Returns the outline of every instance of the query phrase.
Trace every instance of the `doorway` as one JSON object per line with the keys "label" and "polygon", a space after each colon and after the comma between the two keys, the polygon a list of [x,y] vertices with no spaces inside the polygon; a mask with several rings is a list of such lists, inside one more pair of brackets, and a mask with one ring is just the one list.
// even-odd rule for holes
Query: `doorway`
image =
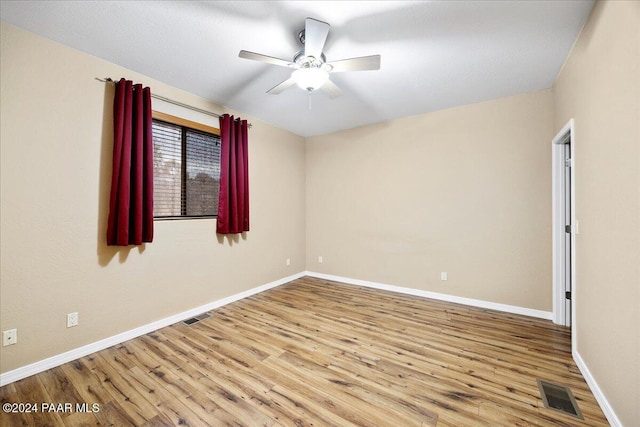
{"label": "doorway", "polygon": [[575,219],[575,196],[573,125],[573,119],[552,139],[553,228],[553,319],[554,323],[566,326],[573,326],[575,317],[575,235],[577,231],[577,223]]}

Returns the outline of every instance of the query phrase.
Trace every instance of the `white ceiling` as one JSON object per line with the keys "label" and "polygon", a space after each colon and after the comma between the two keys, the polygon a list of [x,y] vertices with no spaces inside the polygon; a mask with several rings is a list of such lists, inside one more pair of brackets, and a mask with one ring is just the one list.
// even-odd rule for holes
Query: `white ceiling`
{"label": "white ceiling", "polygon": [[[1,1],[0,16],[2,20],[265,121],[303,136],[311,136],[412,115],[551,87],[593,5],[593,0],[511,1],[127,1]],[[324,51],[328,61],[377,54],[382,57],[380,70],[332,74],[331,78],[344,92],[343,96],[332,100],[323,92],[313,93],[309,110],[309,96],[295,86],[278,95],[265,94],[267,90],[289,77],[290,69],[238,58],[238,52],[243,49],[289,60],[302,47],[296,38],[307,16],[327,22],[331,27]],[[118,78],[127,76],[95,76]]]}

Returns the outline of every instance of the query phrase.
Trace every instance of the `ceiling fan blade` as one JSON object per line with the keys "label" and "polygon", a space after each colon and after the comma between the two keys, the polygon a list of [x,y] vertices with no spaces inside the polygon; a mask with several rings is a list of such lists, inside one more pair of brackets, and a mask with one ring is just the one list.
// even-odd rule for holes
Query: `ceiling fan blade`
{"label": "ceiling fan blade", "polygon": [[305,39],[304,43],[305,47],[305,56],[311,56],[317,59],[320,59],[329,30],[330,24],[310,18],[306,18],[305,25]]}
{"label": "ceiling fan blade", "polygon": [[329,95],[330,98],[333,99],[338,97],[342,95],[342,92],[340,88],[334,83],[330,80],[326,80],[324,84],[322,85],[320,89]]}
{"label": "ceiling fan blade", "polygon": [[248,51],[244,50],[240,50],[238,57],[246,59],[254,60],[280,66],[287,67],[295,67],[296,64],[285,60],[269,56]]}
{"label": "ceiling fan blade", "polygon": [[267,91],[267,93],[276,95],[280,93],[286,89],[290,87],[296,83],[294,79],[291,76],[290,78],[280,83]]}
{"label": "ceiling fan blade", "polygon": [[380,62],[381,58],[380,55],[373,55],[362,57],[352,58],[329,62],[325,64],[332,67],[330,72],[362,71],[369,70],[376,70],[380,69]]}

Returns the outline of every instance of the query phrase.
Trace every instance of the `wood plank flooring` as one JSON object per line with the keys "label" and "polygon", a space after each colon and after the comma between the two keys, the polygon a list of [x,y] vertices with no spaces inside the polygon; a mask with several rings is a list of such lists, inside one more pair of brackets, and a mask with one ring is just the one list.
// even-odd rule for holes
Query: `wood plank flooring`
{"label": "wood plank flooring", "polygon": [[[569,329],[541,320],[306,277],[212,311],[210,317],[191,326],[176,324],[0,388],[1,403],[52,403],[60,411],[0,415],[1,426],[172,426],[440,426],[608,426],[607,422],[588,387],[571,358]],[[571,388],[585,419],[579,419],[544,408],[535,379],[540,378]],[[71,404],[72,411],[58,405]]]}

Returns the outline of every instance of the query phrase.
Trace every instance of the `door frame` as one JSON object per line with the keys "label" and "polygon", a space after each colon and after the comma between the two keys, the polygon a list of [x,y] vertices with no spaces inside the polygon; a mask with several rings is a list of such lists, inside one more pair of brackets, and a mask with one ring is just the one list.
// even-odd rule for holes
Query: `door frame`
{"label": "door frame", "polygon": [[[575,238],[578,231],[575,213],[575,151],[574,122],[572,118],[556,135],[552,140],[552,195],[553,201],[552,205],[553,265],[553,322],[567,327],[564,288],[565,268],[571,268],[571,315],[572,343],[575,347],[576,291],[576,247]],[[568,140],[570,144],[571,165],[570,178],[571,222],[570,226],[571,236],[571,265],[567,267],[564,255],[565,222],[564,205],[565,191],[564,170],[565,165],[564,146]]]}

